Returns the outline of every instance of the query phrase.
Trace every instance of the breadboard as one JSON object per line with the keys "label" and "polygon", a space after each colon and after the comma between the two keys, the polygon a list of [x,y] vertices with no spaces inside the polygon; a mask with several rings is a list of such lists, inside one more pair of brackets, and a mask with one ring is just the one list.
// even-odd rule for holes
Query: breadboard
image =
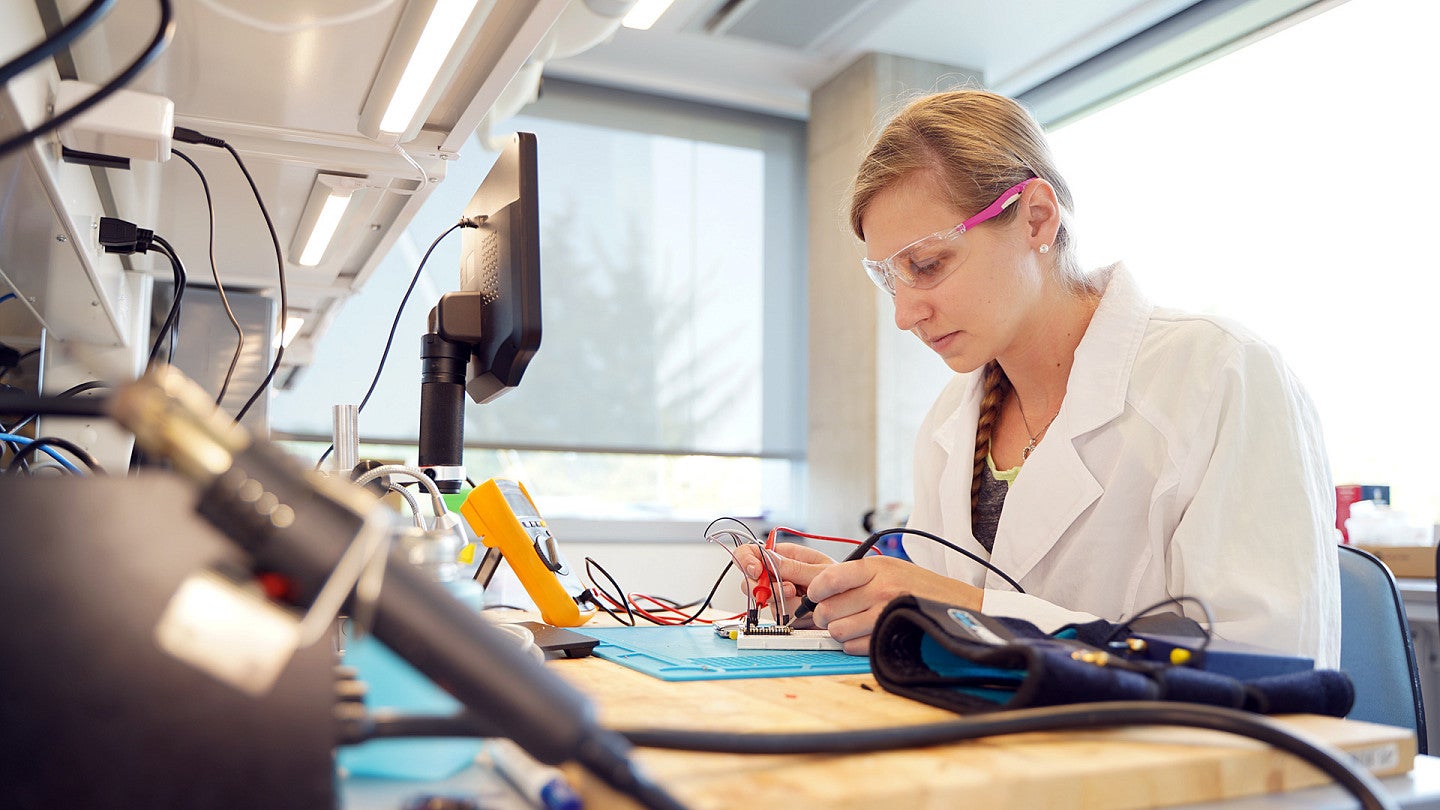
{"label": "breadboard", "polygon": [[794,630],[787,634],[755,634],[739,633],[736,640],[737,650],[830,650],[839,651],[843,649],[842,644],[834,639],[826,630],[812,629]]}
{"label": "breadboard", "polygon": [[593,655],[666,681],[683,681],[828,675],[862,674],[870,672],[869,658],[849,655],[837,650],[741,650],[735,640],[720,637],[708,626],[683,626],[679,627],[586,627],[583,633],[600,641]]}

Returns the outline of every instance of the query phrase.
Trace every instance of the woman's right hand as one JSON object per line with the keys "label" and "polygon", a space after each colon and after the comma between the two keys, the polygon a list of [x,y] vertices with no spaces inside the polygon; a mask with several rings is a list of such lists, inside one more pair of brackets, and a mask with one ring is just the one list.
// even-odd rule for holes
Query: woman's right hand
{"label": "woman's right hand", "polygon": [[[835,561],[823,553],[810,547],[792,543],[779,543],[774,547],[770,559],[783,583],[783,596],[788,602],[804,596],[812,580],[821,572],[834,565]],[[742,583],[742,591],[748,595],[755,583],[766,581],[766,575],[761,564],[759,547],[753,544],[744,544],[735,550],[735,557],[748,580]]]}

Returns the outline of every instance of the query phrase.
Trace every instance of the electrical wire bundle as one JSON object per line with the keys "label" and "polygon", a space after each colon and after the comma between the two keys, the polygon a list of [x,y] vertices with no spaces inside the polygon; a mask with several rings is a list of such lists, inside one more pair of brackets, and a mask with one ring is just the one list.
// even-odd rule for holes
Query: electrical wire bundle
{"label": "electrical wire bundle", "polygon": [[[65,450],[96,474],[105,472],[93,456],[74,443],[62,437],[52,436],[29,437],[19,434],[38,419],[39,413],[30,413],[9,426],[0,423],[0,445],[7,449],[11,460],[3,467],[6,475],[34,474],[36,468],[31,465],[37,453],[42,452],[51,458],[56,466],[71,474],[82,474],[81,469],[56,450]],[[56,400],[72,398],[89,391],[111,388],[108,384],[100,381],[88,381],[72,387],[54,396]],[[0,461],[5,456],[0,451]]]}
{"label": "electrical wire bundle", "polygon": [[[58,129],[102,102],[131,81],[163,52],[174,38],[176,28],[171,0],[158,0],[160,16],[155,33],[146,48],[124,69],[90,95],[66,110],[58,111],[49,119],[31,129],[19,132],[0,142],[0,159],[39,138]],[[93,0],[77,16],[43,41],[0,66],[0,84],[6,83],[18,75],[60,52],[108,14],[115,0]]]}
{"label": "electrical wire bundle", "polygon": [[[702,613],[708,609],[724,578],[734,566],[733,562],[727,563],[704,600],[683,603],[661,596],[637,593],[627,593],[605,569],[591,557],[585,557],[585,573],[590,582],[590,589],[576,600],[587,598],[618,623],[627,626],[636,626],[638,617],[654,625],[671,626],[702,624],[739,619],[742,614],[716,619],[701,618]],[[614,589],[614,593],[599,584],[595,577],[597,571]],[[625,611],[624,617],[618,613],[621,609]],[[684,612],[694,607],[692,614]]]}

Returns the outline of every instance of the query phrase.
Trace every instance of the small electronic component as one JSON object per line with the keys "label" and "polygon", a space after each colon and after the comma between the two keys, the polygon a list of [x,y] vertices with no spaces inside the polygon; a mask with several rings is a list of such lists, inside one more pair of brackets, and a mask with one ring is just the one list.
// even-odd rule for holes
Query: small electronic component
{"label": "small electronic component", "polygon": [[768,630],[772,632],[740,632],[736,634],[737,649],[748,650],[843,650],[843,645],[823,629],[797,629],[768,625],[756,629],[761,631]]}

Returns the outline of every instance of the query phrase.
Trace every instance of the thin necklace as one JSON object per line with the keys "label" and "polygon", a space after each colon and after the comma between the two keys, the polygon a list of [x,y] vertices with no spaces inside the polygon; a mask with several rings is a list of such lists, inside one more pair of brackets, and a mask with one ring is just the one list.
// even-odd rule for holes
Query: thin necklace
{"label": "thin necklace", "polygon": [[1022,451],[1022,465],[1036,448],[1038,442],[1058,416],[1058,410],[1037,433],[1031,430],[1023,409],[1023,405],[1016,395],[1017,407],[1019,411],[1029,439],[1029,443]]}

